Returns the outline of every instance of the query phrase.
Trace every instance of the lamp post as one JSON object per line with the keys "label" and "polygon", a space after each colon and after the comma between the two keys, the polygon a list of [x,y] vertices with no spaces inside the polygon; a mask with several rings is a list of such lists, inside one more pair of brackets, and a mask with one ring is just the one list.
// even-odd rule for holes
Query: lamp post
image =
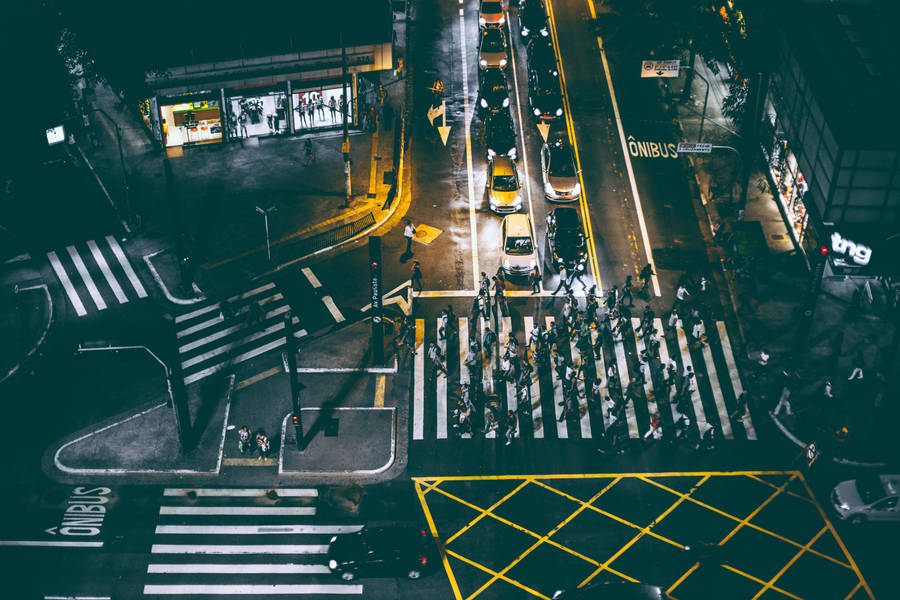
{"label": "lamp post", "polygon": [[679,69],[688,69],[697,76],[705,83],[706,87],[701,118],[697,142],[702,142],[703,130],[704,127],[710,89],[710,85],[707,79],[691,66],[683,66]]}
{"label": "lamp post", "polygon": [[[127,221],[133,222],[131,206],[130,187],[124,159],[124,154],[120,126],[106,111],[99,107],[93,106],[88,111],[95,111],[103,115],[114,127],[118,150],[122,175],[122,184],[124,193],[125,203],[124,211]],[[87,114],[84,114],[85,126],[88,126]]]}
{"label": "lamp post", "polygon": [[713,145],[711,149],[725,149],[735,153],[736,162],[737,161],[732,171],[731,179],[729,185],[729,202],[733,202],[733,187],[735,183],[737,174],[741,163],[741,159],[739,151],[733,147],[725,145]]}
{"label": "lamp post", "polygon": [[277,211],[277,209],[274,205],[264,209],[256,205],[255,210],[264,217],[265,232],[267,255],[268,260],[271,261],[271,257],[270,240],[269,232],[268,217],[269,213]]}
{"label": "lamp post", "polygon": [[348,126],[348,120],[349,104],[347,98],[347,68],[346,49],[342,32],[340,37],[341,49],[341,66],[343,117],[343,139],[342,150],[344,162],[345,186],[345,203],[344,208],[349,208],[351,195],[351,171],[350,144]]}

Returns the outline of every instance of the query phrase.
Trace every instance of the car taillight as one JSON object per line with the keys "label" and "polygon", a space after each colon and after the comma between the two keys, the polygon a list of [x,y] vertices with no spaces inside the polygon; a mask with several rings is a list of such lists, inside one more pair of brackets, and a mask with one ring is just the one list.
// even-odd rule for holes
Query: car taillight
{"label": "car taillight", "polygon": [[426,566],[427,564],[427,557],[423,556],[420,559],[421,564],[422,566]]}

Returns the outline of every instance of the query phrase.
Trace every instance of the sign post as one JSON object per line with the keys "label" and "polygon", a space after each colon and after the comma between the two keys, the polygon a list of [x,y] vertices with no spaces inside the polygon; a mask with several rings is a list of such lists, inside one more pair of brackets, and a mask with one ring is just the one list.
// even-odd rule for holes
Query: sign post
{"label": "sign post", "polygon": [[374,364],[380,367],[384,362],[383,321],[382,265],[381,236],[369,236],[369,272],[372,326],[372,352]]}
{"label": "sign post", "polygon": [[677,146],[677,153],[711,153],[713,145],[710,143],[701,143],[679,142]]}
{"label": "sign post", "polygon": [[642,61],[641,70],[641,78],[678,78],[680,69],[680,60],[646,60]]}

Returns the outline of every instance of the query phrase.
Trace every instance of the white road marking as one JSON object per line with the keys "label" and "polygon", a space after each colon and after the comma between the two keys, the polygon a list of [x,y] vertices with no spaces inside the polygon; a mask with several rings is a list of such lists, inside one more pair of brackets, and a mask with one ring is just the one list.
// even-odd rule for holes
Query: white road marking
{"label": "white road marking", "polygon": [[[665,369],[670,360],[666,340],[661,338],[659,350],[660,356],[660,361],[663,367],[663,377],[665,377]],[[673,418],[673,421],[678,421],[680,417],[675,404],[672,400],[672,392],[675,386],[673,384],[668,391],[668,400]],[[654,327],[666,337],[668,337],[669,332],[664,329],[660,318],[654,318]]]}
{"label": "white road marking", "polygon": [[695,414],[695,420],[701,435],[705,431],[707,423],[698,386],[696,382],[696,371],[693,366],[682,321],[679,319],[677,323],[677,334],[679,349],[682,359],[683,371],[687,366],[691,366],[692,371],[695,372],[693,385],[694,391],[690,392]]}
{"label": "white road marking", "polygon": [[151,553],[156,554],[213,554],[217,555],[250,554],[326,554],[328,550],[328,545],[306,545],[302,544],[284,545],[277,545],[271,544],[259,545],[251,544],[247,545],[189,544],[152,544]]}
{"label": "white road marking", "polygon": [[353,533],[360,531],[363,527],[362,525],[351,526],[333,525],[306,525],[287,524],[283,525],[158,525],[155,530],[156,535],[170,534],[175,535],[185,534],[198,535],[235,535],[314,534],[331,535]]}
{"label": "white road marking", "polygon": [[424,338],[424,319],[416,319],[415,324],[416,328],[415,335],[414,380],[413,428],[413,440],[424,440],[424,352],[422,345]]}
{"label": "white road marking", "polygon": [[[500,318],[500,331],[501,348],[508,339],[508,336],[513,333],[511,317],[505,316]],[[515,412],[516,408],[516,400],[514,391],[511,393],[508,385],[505,379],[501,381],[502,390],[507,400],[507,409]]]}
{"label": "white road marking", "polygon": [[[458,324],[459,352],[460,359],[459,363],[460,367],[460,385],[470,383],[468,367],[464,364],[468,353],[469,336],[468,329],[468,317],[458,317]],[[467,439],[471,438],[471,433],[462,433],[461,437]],[[470,390],[470,394],[475,393]]]}
{"label": "white road marking", "polygon": [[[648,376],[644,378],[644,387],[645,397],[647,401],[649,413],[651,418],[654,414],[658,413],[658,407],[655,398],[655,394],[653,386],[652,376],[650,372],[650,365],[646,364],[646,372]],[[646,349],[646,345],[642,335],[635,333],[636,341],[636,347],[639,354],[642,349]],[[632,330],[636,332],[642,321],[638,318],[632,317]],[[638,355],[639,365],[640,369],[640,359]],[[642,334],[645,333],[642,329]]]}
{"label": "white road marking", "polygon": [[[553,388],[553,401],[558,438],[567,440],[568,436],[567,423],[565,419],[560,420],[562,416],[564,408],[564,400],[561,380],[552,364],[550,366]],[[548,316],[546,319],[546,329],[551,330],[556,318]]]}
{"label": "white road marking", "polygon": [[281,321],[262,330],[253,333],[249,335],[191,358],[182,361],[182,368],[186,369],[194,365],[204,362],[209,359],[226,353],[231,350],[276,332],[283,330],[285,324]]}
{"label": "white road marking", "polygon": [[[178,316],[175,318],[175,322],[179,323],[213,311],[219,310],[220,304],[217,302]],[[272,281],[261,286],[238,295],[228,298],[228,302],[232,302],[248,298],[273,288],[276,286]]]}
{"label": "white road marking", "polygon": [[[743,389],[738,370],[735,361],[729,336],[724,322],[717,320],[717,327],[721,346],[729,371],[729,375],[736,398],[740,397],[744,390]],[[747,409],[741,419],[747,435],[748,440],[757,440],[756,434],[749,411]]]}
{"label": "white road marking", "polygon": [[38,547],[87,547],[96,548],[103,547],[104,542],[100,541],[39,541],[17,540],[0,540],[0,546]]}
{"label": "white road marking", "polygon": [[[579,420],[582,439],[587,439],[592,437],[592,433],[590,420],[590,416],[585,389],[584,382],[579,381],[578,385],[580,419]],[[570,354],[573,358],[573,363],[576,355],[580,355],[574,340],[572,336],[569,337],[570,345]]]}
{"label": "white road marking", "polygon": [[[437,371],[436,380],[436,403],[437,431],[436,435],[437,439],[447,439],[447,376],[443,373]],[[437,317],[438,337],[438,346],[442,356],[446,357],[446,339],[440,339],[441,318]]]}
{"label": "white road marking", "polygon": [[106,261],[99,248],[94,240],[88,240],[87,244],[97,265],[99,266],[108,284],[113,291],[120,304],[128,303],[128,299],[119,285],[115,277],[112,273]]}
{"label": "white road marking", "polygon": [[[620,386],[624,396],[630,380],[628,365],[624,349],[624,341],[619,342],[613,341],[615,355]],[[633,400],[629,400],[626,404],[626,416],[629,432],[629,437],[634,438],[640,437],[639,428],[637,421],[635,408]]]}
{"label": "white road marking", "polygon": [[704,361],[707,373],[707,378],[711,387],[715,404],[721,427],[721,432],[726,439],[733,439],[734,437],[726,405],[725,406],[724,398],[718,378],[718,374],[715,365],[709,345],[705,343],[701,345],[701,351]]}
{"label": "white road marking", "polygon": [[468,47],[463,9],[459,9],[460,50],[462,70],[464,121],[462,125],[465,137],[465,142],[469,209],[470,237],[473,271],[473,289],[478,291],[480,273],[479,264],[475,193],[473,171],[472,149],[470,127],[471,118],[469,104],[469,93],[468,78],[469,74],[466,51]]}
{"label": "white road marking", "polygon": [[270,564],[213,564],[149,564],[147,570],[147,574],[330,574],[330,570],[327,565],[315,564],[286,564],[282,563]]}
{"label": "white road marking", "polygon": [[189,515],[194,516],[199,515],[210,516],[208,515],[229,516],[243,515],[264,516],[311,516],[316,514],[316,507],[288,507],[266,506],[160,506],[159,515]]}
{"label": "white road marking", "polygon": [[214,585],[205,584],[201,585],[144,585],[143,595],[284,595],[343,594],[362,594],[364,585],[330,584],[272,584]]}
{"label": "white road marking", "polygon": [[46,254],[52,267],[60,281],[76,312],[79,317],[85,316],[87,312],[64,268],[55,251],[51,251]]}
{"label": "white road marking", "polygon": [[92,299],[98,310],[105,310],[107,306],[94,282],[83,261],[74,246],[71,245],[66,248]]}
{"label": "white road marking", "polygon": [[318,491],[314,488],[165,488],[163,496],[186,496],[190,494],[199,497],[265,497],[269,492],[273,491],[280,497],[318,497]]}
{"label": "white road marking", "polygon": [[318,288],[322,286],[320,282],[309,267],[303,267],[301,270],[313,288]]}
{"label": "white road marking", "polygon": [[140,298],[144,298],[148,296],[146,291],[136,274],[118,242],[112,235],[107,235],[105,238],[133,287]]}
{"label": "white road marking", "polygon": [[[225,328],[214,333],[179,347],[179,353],[183,354],[222,338],[226,337],[231,334],[248,327],[245,323],[237,323],[235,325]],[[269,319],[291,310],[289,305],[284,305],[276,309],[265,314],[264,319]],[[299,324],[299,317],[293,317],[291,321],[295,324]],[[219,323],[223,322],[219,319],[215,320]]]}
{"label": "white road marking", "polygon": [[345,318],[340,311],[333,300],[331,296],[323,296],[322,301],[325,305],[334,319],[337,323],[343,322]]}
{"label": "white road marking", "polygon": [[[607,380],[607,372],[604,359],[603,358],[603,352],[596,350],[596,347],[599,336],[599,332],[596,328],[591,331],[591,338],[592,344],[595,348],[594,353],[595,367],[598,377],[602,377],[604,381]],[[604,400],[603,402],[601,398],[595,398],[595,401],[601,401],[601,413],[603,417],[603,424],[605,430],[607,428],[609,416],[609,411]]]}
{"label": "white road marking", "polygon": [[[544,436],[544,420],[542,414],[542,409],[539,384],[539,378],[536,372],[532,374],[530,386],[531,412],[535,439],[542,439]],[[528,337],[534,326],[534,320],[532,316],[524,316],[524,322],[526,333],[526,338],[524,342],[527,346]]]}
{"label": "white road marking", "polygon": [[[222,323],[223,320],[220,314],[211,318],[188,327],[177,332],[175,337],[179,338],[187,336],[207,328]],[[278,301],[283,300],[283,296],[280,292],[268,297],[257,301],[261,306]],[[217,309],[220,308],[220,303],[216,303],[213,308]],[[287,309],[289,311],[289,307],[286,303]]]}
{"label": "white road marking", "polygon": [[[203,379],[228,367],[245,361],[286,344],[286,338],[281,338],[254,349],[192,374],[184,378],[184,384],[187,385]],[[306,336],[307,332],[302,329],[295,332],[294,336],[298,338]]]}

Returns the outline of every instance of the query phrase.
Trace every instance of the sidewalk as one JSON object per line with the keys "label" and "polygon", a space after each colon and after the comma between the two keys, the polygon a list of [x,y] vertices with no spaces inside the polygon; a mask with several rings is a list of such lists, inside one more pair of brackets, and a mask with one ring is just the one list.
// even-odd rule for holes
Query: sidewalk
{"label": "sidewalk", "polygon": [[52,299],[46,285],[41,282],[39,273],[30,267],[30,260],[3,264],[0,279],[0,338],[3,342],[0,346],[0,384],[16,375],[39,352],[40,348],[46,340],[54,319],[54,309]]}
{"label": "sidewalk", "polygon": [[[819,294],[804,357],[792,356],[802,305],[812,274],[794,245],[766,179],[761,158],[758,169],[751,173],[743,224],[736,221],[739,191],[735,186],[733,202],[728,188],[738,161],[734,153],[715,149],[711,155],[688,154],[696,180],[696,192],[708,221],[707,242],[723,269],[714,272],[724,303],[733,307],[743,343],[742,372],[752,396],[754,414],[770,413],[781,395],[785,370],[791,372],[793,415],[771,415],[773,426],[799,447],[816,440],[838,463],[879,463],[889,455],[890,419],[886,419],[880,398],[884,379],[875,376],[885,351],[879,345],[890,339],[894,327],[888,318],[865,310],[856,318],[848,317],[848,306],[857,284],[849,280],[826,279]],[[728,130],[734,127],[721,114],[722,99],[728,94],[724,68],[715,76],[698,57],[696,67],[711,84],[702,141],[717,145],[738,147],[741,140]],[[691,100],[686,103],[670,102],[682,129],[684,141],[697,141],[705,86],[700,78],[694,78]],[[754,256],[757,264],[750,277],[741,277],[727,267],[730,250],[716,245],[710,233],[721,224],[734,235],[734,246],[740,254]],[[865,382],[847,382],[858,352],[864,353]],[[832,381],[834,400],[826,400],[823,395],[825,380]],[[844,426],[850,431],[846,441],[836,441],[835,431]],[[677,99],[683,80],[679,80],[669,89],[670,99]],[[772,356],[765,368],[757,362],[761,350]]]}

